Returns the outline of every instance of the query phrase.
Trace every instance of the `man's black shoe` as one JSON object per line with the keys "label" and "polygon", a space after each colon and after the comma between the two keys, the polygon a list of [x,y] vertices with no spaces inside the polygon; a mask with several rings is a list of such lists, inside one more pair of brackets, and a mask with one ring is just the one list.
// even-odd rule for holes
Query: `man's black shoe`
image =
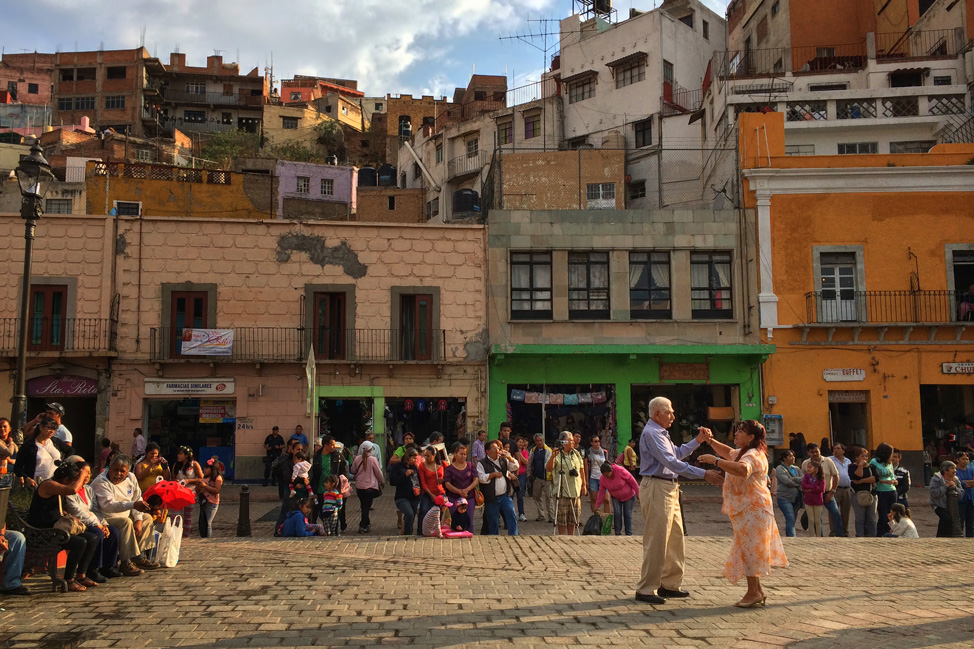
{"label": "man's black shoe", "polygon": [[670,590],[662,587],[657,590],[659,596],[665,598],[684,598],[689,597],[690,594],[686,591],[680,590]]}
{"label": "man's black shoe", "polygon": [[650,594],[643,594],[637,592],[635,596],[636,601],[659,605],[664,604],[666,600],[662,597],[656,595]]}
{"label": "man's black shoe", "polygon": [[6,589],[0,590],[0,594],[4,595],[27,596],[31,594],[29,587],[23,585],[10,589]]}

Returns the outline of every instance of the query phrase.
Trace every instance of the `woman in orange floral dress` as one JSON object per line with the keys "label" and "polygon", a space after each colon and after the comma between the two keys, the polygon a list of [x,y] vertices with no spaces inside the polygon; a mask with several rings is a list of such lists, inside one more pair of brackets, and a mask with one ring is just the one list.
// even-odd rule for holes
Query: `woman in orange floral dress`
{"label": "woman in orange floral dress", "polygon": [[766,605],[766,596],[760,584],[760,577],[769,575],[771,567],[786,567],[788,563],[781,542],[774,516],[771,495],[767,484],[768,470],[766,435],[764,427],[753,419],[739,423],[734,432],[735,449],[714,440],[709,443],[717,455],[702,455],[697,458],[701,463],[714,465],[726,473],[723,488],[723,513],[727,514],[732,522],[734,538],[730,554],[724,569],[724,575],[734,584],[745,576],[748,586],[747,592],[734,606],[748,608]]}

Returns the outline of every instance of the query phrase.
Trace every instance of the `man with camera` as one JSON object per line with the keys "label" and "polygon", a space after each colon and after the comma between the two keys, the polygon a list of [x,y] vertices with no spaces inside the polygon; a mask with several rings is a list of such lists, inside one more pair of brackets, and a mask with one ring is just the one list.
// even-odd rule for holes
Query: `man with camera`
{"label": "man with camera", "polygon": [[512,498],[515,486],[519,483],[517,477],[519,465],[510,452],[502,450],[501,440],[494,439],[487,443],[485,451],[487,456],[477,463],[478,476],[484,499],[484,517],[487,524],[487,535],[499,535],[499,517],[503,514],[507,527],[509,536],[518,535],[517,519]]}
{"label": "man with camera", "polygon": [[640,437],[641,479],[639,496],[644,522],[642,570],[635,597],[637,601],[663,605],[665,598],[688,598],[689,593],[681,589],[685,566],[685,554],[681,507],[679,500],[679,476],[704,479],[715,486],[723,483],[723,476],[719,472],[690,465],[685,461],[701,444],[709,442],[713,437],[710,429],[700,428],[696,438],[677,448],[671,440],[668,431],[675,419],[675,414],[671,401],[663,397],[656,397],[649,402],[650,419]]}
{"label": "man with camera", "polygon": [[574,535],[580,522],[581,514],[581,497],[587,496],[587,487],[583,478],[584,461],[580,453],[575,448],[574,437],[570,431],[562,431],[559,435],[559,441],[546,465],[546,471],[551,473],[553,486],[552,491],[555,500],[557,535]]}

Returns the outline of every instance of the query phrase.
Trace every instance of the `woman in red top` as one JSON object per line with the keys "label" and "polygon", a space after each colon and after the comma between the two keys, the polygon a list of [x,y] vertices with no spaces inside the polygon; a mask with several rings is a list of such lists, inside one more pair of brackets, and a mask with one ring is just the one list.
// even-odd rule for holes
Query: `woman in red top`
{"label": "woman in red top", "polygon": [[418,470],[422,491],[419,512],[417,520],[422,521],[427,513],[434,505],[436,496],[446,495],[443,484],[444,468],[437,460],[437,451],[431,446],[427,446],[423,451],[423,461],[419,465]]}

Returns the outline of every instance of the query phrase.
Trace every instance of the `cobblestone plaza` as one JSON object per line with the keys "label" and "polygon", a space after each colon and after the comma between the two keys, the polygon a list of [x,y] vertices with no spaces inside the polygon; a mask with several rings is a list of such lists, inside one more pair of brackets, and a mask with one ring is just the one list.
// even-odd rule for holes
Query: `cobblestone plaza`
{"label": "cobblestone plaza", "polygon": [[[185,541],[179,566],[134,579],[118,579],[85,594],[50,595],[45,579],[32,578],[33,597],[4,600],[0,631],[6,647],[271,647],[400,645],[412,647],[683,646],[764,649],[787,646],[803,649],[862,646],[929,647],[968,647],[974,634],[974,544],[965,539],[934,539],[922,489],[916,491],[919,540],[784,538],[791,567],[775,571],[765,582],[769,598],[766,609],[742,610],[731,606],[743,593],[743,584],[731,585],[720,575],[730,544],[728,523],[721,519],[716,490],[692,485],[686,489],[687,526],[693,536],[687,539],[688,564],[685,585],[693,597],[654,607],[632,599],[642,553],[639,536],[558,538],[530,522],[525,536],[446,541],[373,535],[289,540],[270,538],[272,508],[258,489],[253,507],[254,538],[233,538],[237,509],[228,501],[218,514],[217,539]],[[389,498],[379,498],[372,518],[391,534],[395,519]],[[357,519],[354,500],[349,511],[350,524]]]}

